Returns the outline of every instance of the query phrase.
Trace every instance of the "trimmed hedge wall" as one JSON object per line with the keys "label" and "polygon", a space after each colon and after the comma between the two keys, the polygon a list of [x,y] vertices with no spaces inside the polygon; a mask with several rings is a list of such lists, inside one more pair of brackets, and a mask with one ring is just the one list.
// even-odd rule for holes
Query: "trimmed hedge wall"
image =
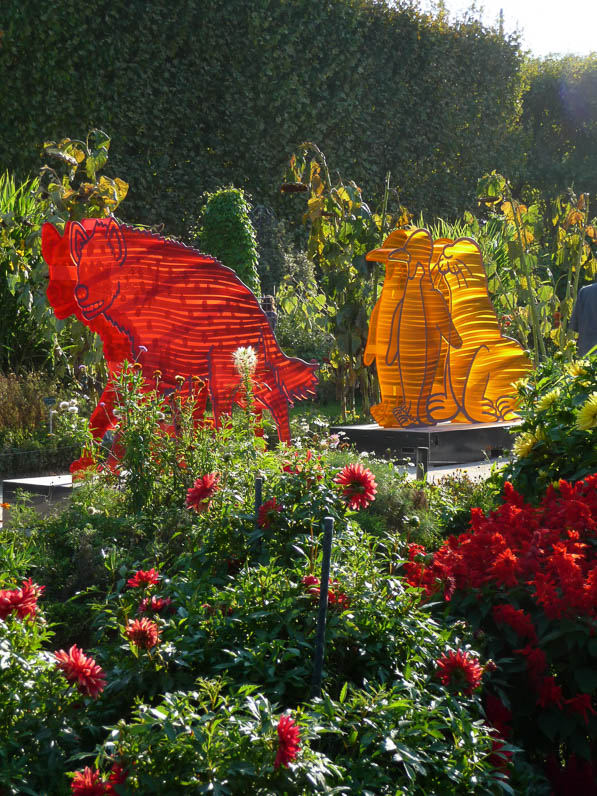
{"label": "trimmed hedge wall", "polygon": [[127,219],[147,223],[165,222],[167,232],[183,234],[197,216],[203,192],[229,183],[248,190],[255,201],[276,205],[277,189],[290,154],[304,140],[313,140],[324,151],[331,166],[357,182],[370,200],[380,196],[387,169],[399,187],[401,200],[412,210],[450,216],[472,203],[477,176],[494,167],[510,174],[515,157],[507,137],[519,115],[522,58],[516,38],[507,38],[473,20],[451,24],[421,14],[406,2],[393,7],[380,0],[130,0],[97,0],[91,4],[68,0],[3,0],[0,9],[0,169],[8,168],[22,176],[40,167],[39,152],[43,140],[84,136],[90,127],[101,127],[113,138],[109,172],[128,181],[131,190],[121,212]]}

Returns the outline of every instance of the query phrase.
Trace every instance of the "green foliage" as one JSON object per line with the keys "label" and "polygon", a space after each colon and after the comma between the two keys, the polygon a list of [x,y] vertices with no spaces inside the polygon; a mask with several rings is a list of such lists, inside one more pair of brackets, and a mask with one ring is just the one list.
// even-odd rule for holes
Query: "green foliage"
{"label": "green foliage", "polygon": [[27,180],[19,185],[8,173],[0,174],[0,371],[38,366],[44,363],[50,352],[49,343],[40,332],[35,315],[32,311],[33,299],[22,277],[27,273],[29,261],[35,256],[30,249],[35,248],[36,235],[43,218],[42,207],[37,198],[39,179]]}
{"label": "green foliage", "polygon": [[583,278],[592,278],[597,271],[597,228],[589,219],[589,197],[585,193],[577,197],[572,192],[543,201],[536,192],[530,192],[528,204],[514,198],[510,184],[502,175],[492,172],[479,179],[478,191],[481,202],[493,210],[486,230],[468,214],[472,237],[481,238],[489,280],[489,286],[504,326],[517,337],[523,346],[534,350],[535,364],[546,357],[548,350],[566,350],[571,336],[567,325]]}
{"label": "green foliage", "polygon": [[[198,559],[185,558],[154,588],[124,590],[125,572],[103,610],[99,608],[97,648],[109,681],[102,702],[104,719],[123,709],[135,693],[142,702],[130,723],[120,722],[107,740],[99,756],[118,757],[131,772],[130,787],[173,784],[192,762],[200,785],[219,785],[235,793],[231,772],[241,769],[250,777],[284,776],[284,793],[325,792],[334,783],[343,792],[395,793],[397,782],[406,794],[424,794],[435,784],[438,794],[453,780],[452,792],[465,792],[472,779],[480,776],[487,793],[500,791],[500,777],[487,763],[492,744],[480,719],[478,697],[467,699],[453,695],[435,679],[435,662],[448,645],[464,642],[418,608],[418,591],[404,591],[397,579],[378,571],[378,548],[370,537],[349,528],[336,539],[333,568],[334,588],[347,593],[350,605],[329,604],[327,629],[325,695],[323,700],[308,701],[316,623],[316,597],[303,582],[309,563],[300,556],[288,567],[271,560],[265,565],[246,564],[223,582],[193,569]],[[139,600],[152,594],[172,600],[170,613],[152,614],[162,633],[158,649],[136,652],[122,637],[122,627],[135,616]],[[295,711],[303,739],[297,763],[286,772],[273,773],[272,700]],[[240,724],[253,741],[250,749],[237,735]],[[342,775],[324,783],[317,780],[324,771]],[[171,693],[156,704],[151,698],[164,689]],[[212,759],[211,771],[202,769],[205,756]],[[224,683],[214,683],[212,678],[224,676]],[[276,780],[270,779],[270,789],[277,790]],[[259,723],[251,726],[251,714]]]}
{"label": "green foliage", "polygon": [[89,132],[85,141],[65,138],[57,142],[48,140],[44,145],[43,155],[55,163],[55,168],[46,164],[41,168],[39,180],[26,181],[17,187],[14,180],[7,175],[0,177],[0,299],[13,314],[3,316],[1,329],[4,340],[0,358],[0,365],[28,367],[39,364],[42,354],[51,361],[54,370],[63,376],[68,371],[72,377],[81,363],[101,372],[102,366],[101,346],[97,337],[85,326],[73,318],[60,321],[56,319],[46,297],[49,270],[41,255],[41,229],[44,222],[51,222],[62,230],[66,221],[108,215],[114,212],[126,195],[129,186],[121,180],[98,175],[107,161],[110,139],[103,131],[95,129]]}
{"label": "green foliage", "polygon": [[332,350],[335,346],[333,335],[328,331],[329,323],[329,312],[325,295],[320,289],[312,269],[305,268],[286,274],[277,292],[278,320],[276,331],[276,337],[282,349],[289,355],[295,355],[307,360],[314,359],[323,364],[325,359],[329,362]]}
{"label": "green foliage", "polygon": [[521,180],[539,188],[546,195],[558,194],[572,187],[588,191],[593,196],[597,194],[597,174],[594,155],[597,138],[597,57],[594,53],[585,57],[571,56],[528,61],[523,71],[528,85],[522,106],[521,133],[526,156]]}
{"label": "green foliage", "polygon": [[515,460],[505,469],[504,477],[512,480],[521,491],[530,496],[537,496],[552,482],[562,478],[575,481],[597,471],[597,451],[596,438],[597,416],[597,353],[583,359],[569,362],[560,354],[543,363],[533,374],[518,385],[520,400],[519,412],[523,419],[514,444]]}
{"label": "green foliage", "polygon": [[451,475],[447,475],[427,485],[426,493],[434,526],[442,537],[457,535],[466,531],[469,527],[472,508],[479,508],[485,513],[494,508],[498,497],[498,490],[492,479],[473,479],[464,472],[458,472]]}
{"label": "green foliage", "polygon": [[[303,221],[308,227],[309,235],[307,255],[316,265],[321,295],[313,298],[314,303],[319,301],[319,312],[333,341],[330,356],[330,364],[334,372],[342,407],[342,420],[346,420],[346,393],[350,396],[348,408],[354,411],[356,387],[359,383],[366,413],[370,402],[369,372],[363,361],[369,323],[369,316],[377,298],[378,279],[376,269],[365,260],[365,254],[383,239],[386,223],[390,229],[392,220],[386,217],[387,194],[382,215],[374,215],[364,201],[360,189],[353,181],[345,183],[339,175],[336,184],[332,182],[325,157],[319,148],[311,143],[304,143],[290,161],[289,174],[293,182],[285,183],[281,189],[294,193],[299,186],[306,190],[308,197]],[[298,299],[289,295],[287,301]]]}
{"label": "green foliage", "polygon": [[[187,433],[193,409],[172,396],[168,407],[133,367],[126,367],[117,388],[119,399],[115,445],[122,448],[122,475],[117,479],[108,467],[79,483],[64,513],[43,519],[27,509],[17,510],[12,528],[0,532],[0,588],[32,573],[45,586],[44,609],[56,626],[59,641],[44,640],[45,645],[83,647],[105,671],[106,687],[93,702],[69,689],[47,653],[23,650],[6,694],[0,681],[0,710],[13,710],[10,747],[27,747],[2,773],[10,793],[24,786],[38,793],[42,766],[47,773],[43,786],[58,794],[68,791],[65,773],[80,764],[99,767],[106,777],[114,761],[128,770],[125,792],[205,792],[205,788],[220,792],[351,793],[467,793],[479,782],[486,793],[510,792],[490,760],[491,746],[478,695],[460,696],[438,681],[437,660],[449,649],[470,646],[472,639],[464,626],[445,627],[420,607],[420,591],[406,588],[397,577],[402,533],[411,533],[415,497],[387,463],[371,463],[388,481],[380,493],[379,527],[348,508],[341,489],[333,480],[344,460],[334,458],[332,438],[316,452],[302,447],[269,451],[249,433],[244,417],[232,418],[228,427],[217,431],[208,427]],[[310,699],[317,620],[318,580],[322,562],[322,517],[335,518],[327,628],[323,699]],[[277,720],[290,709],[302,733],[298,756],[287,768],[274,766],[278,743]],[[185,494],[194,479],[211,469],[221,477],[209,504],[200,513],[185,508]],[[254,515],[254,476],[263,478],[263,499],[275,498],[281,509],[264,522]],[[143,617],[155,636],[146,648],[130,639],[130,623]],[[56,756],[47,764],[45,747],[36,741],[28,748],[33,726],[49,740],[57,733]],[[26,721],[12,705],[30,682],[31,718]],[[77,430],[78,414],[67,409],[64,418]],[[151,581],[131,579],[140,570],[154,572]],[[0,645],[12,627],[0,619]],[[164,431],[169,423],[178,426],[177,439]],[[392,484],[403,491],[392,503]]]}
{"label": "green foliage", "polygon": [[305,256],[297,247],[297,242],[290,233],[289,226],[282,220],[278,218],[273,208],[262,204],[257,204],[251,210],[251,221],[256,232],[259,255],[257,266],[263,295],[276,295],[280,282],[288,275],[296,275],[296,271],[309,266]]}
{"label": "green foliage", "polygon": [[[22,473],[42,473],[49,469],[61,469],[67,467],[76,451],[77,438],[70,427],[62,426],[55,414],[65,415],[57,408],[67,403],[70,397],[63,386],[44,372],[22,372],[18,375],[11,373],[4,375],[0,372],[0,474],[4,476],[15,476]],[[44,404],[45,397],[53,398],[55,402],[51,407]],[[52,434],[49,434],[50,412],[52,412]]]}
{"label": "green foliage", "polygon": [[303,742],[301,755],[290,771],[283,767],[273,769],[278,742],[276,729],[280,714],[271,703],[251,686],[240,686],[229,692],[220,680],[199,680],[194,690],[168,694],[154,707],[140,705],[129,723],[122,721],[113,731],[104,750],[122,760],[135,761],[127,781],[127,792],[160,794],[185,793],[259,794],[284,793],[288,794],[335,793],[330,784],[339,779],[340,770],[322,755],[309,749],[308,738],[317,738],[313,720],[300,712],[297,717]]}
{"label": "green foliage", "polygon": [[242,190],[235,188],[225,188],[207,195],[207,201],[202,214],[202,224],[199,235],[199,247],[204,253],[212,255],[237,273],[239,277],[253,292],[259,298],[261,294],[261,287],[257,268],[258,258],[256,234],[250,218],[251,209],[248,199]]}
{"label": "green foliage", "polygon": [[510,144],[508,133],[519,115],[522,58],[518,42],[468,17],[454,23],[420,13],[414,5],[356,0],[320,3],[309,0],[183,0],[179,3],[118,0],[74,8],[72,0],[60,0],[41,7],[37,0],[3,0],[0,60],[0,168],[9,168],[22,176],[37,171],[39,141],[72,133],[82,136],[89,127],[101,127],[117,142],[109,163],[132,186],[126,209],[126,219],[147,224],[164,223],[169,233],[182,235],[198,216],[201,192],[232,183],[249,191],[259,201],[276,207],[276,190],[288,156],[302,140],[315,140],[330,160],[362,186],[365,195],[380,198],[387,169],[400,180],[402,201],[409,207],[451,217],[471,203],[478,174],[492,168],[509,169],[521,156]]}
{"label": "green foliage", "polygon": [[22,620],[12,616],[0,622],[0,785],[5,794],[38,794],[47,790],[48,786],[52,782],[52,793],[62,796],[68,792],[67,781],[64,775],[70,756],[81,749],[82,736],[86,734],[90,723],[82,706],[82,699],[76,690],[69,690],[63,677],[57,672],[52,656],[42,648],[52,642],[52,634],[42,617]]}

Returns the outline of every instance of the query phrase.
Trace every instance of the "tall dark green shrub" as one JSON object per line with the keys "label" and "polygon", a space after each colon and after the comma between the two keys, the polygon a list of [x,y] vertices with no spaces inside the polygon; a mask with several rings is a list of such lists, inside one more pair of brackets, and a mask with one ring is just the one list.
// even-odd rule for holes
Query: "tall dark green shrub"
{"label": "tall dark green shrub", "polygon": [[257,266],[258,256],[255,230],[250,219],[250,205],[243,191],[236,188],[225,188],[209,195],[207,203],[204,209],[199,240],[199,244],[202,251],[215,257],[238,274],[239,278],[254,292],[257,297],[261,297],[261,288]]}
{"label": "tall dark green shrub", "polygon": [[526,162],[523,177],[530,184],[549,194],[559,194],[572,186],[578,191],[588,191],[593,197],[597,192],[597,162],[595,155],[597,148],[597,53],[586,57],[571,56],[530,62],[525,70],[528,88],[524,96],[521,126],[526,154]]}

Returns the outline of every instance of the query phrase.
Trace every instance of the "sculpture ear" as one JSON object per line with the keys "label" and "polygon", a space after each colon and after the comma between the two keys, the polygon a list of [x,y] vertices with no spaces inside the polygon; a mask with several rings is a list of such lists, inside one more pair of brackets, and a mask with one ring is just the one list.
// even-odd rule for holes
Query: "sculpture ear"
{"label": "sculpture ear", "polygon": [[126,244],[123,232],[117,222],[111,217],[106,231],[108,244],[113,255],[114,260],[117,265],[122,266],[126,257]]}
{"label": "sculpture ear", "polygon": [[42,255],[44,259],[49,266],[56,264],[56,258],[55,253],[62,240],[62,236],[51,223],[47,222],[42,225]]}
{"label": "sculpture ear", "polygon": [[83,226],[78,222],[71,222],[69,241],[70,243],[70,253],[74,263],[78,265],[80,262],[84,245],[88,242],[91,236],[87,234]]}

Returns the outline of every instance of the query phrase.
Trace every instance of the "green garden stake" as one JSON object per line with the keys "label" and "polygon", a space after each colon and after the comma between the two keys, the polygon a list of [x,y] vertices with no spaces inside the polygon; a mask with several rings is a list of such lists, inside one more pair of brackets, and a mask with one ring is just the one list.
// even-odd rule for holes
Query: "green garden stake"
{"label": "green garden stake", "polygon": [[49,434],[51,435],[53,432],[53,417],[54,411],[53,413],[52,406],[57,402],[55,397],[50,396],[43,398],[43,403],[48,407],[49,415]]}
{"label": "green garden stake", "polygon": [[429,447],[417,447],[416,450],[415,466],[416,472],[416,479],[422,481],[426,481],[429,463]]}
{"label": "green garden stake", "polygon": [[258,517],[260,508],[262,504],[262,495],[263,479],[260,477],[255,477],[255,499],[254,503],[255,511],[255,526],[258,527]]}
{"label": "green garden stake", "polygon": [[333,517],[325,517],[324,522],[324,528],[322,565],[320,587],[319,607],[317,633],[315,647],[311,699],[321,694],[321,688],[324,654],[326,622],[332,542],[334,521]]}

